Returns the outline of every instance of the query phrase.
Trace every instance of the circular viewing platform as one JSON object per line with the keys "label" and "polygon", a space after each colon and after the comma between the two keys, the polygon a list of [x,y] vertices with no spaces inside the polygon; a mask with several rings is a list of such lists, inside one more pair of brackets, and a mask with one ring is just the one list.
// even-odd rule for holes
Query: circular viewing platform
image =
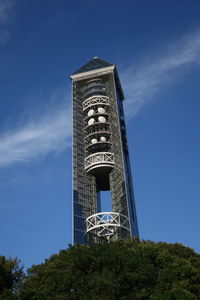
{"label": "circular viewing platform", "polygon": [[110,152],[95,152],[85,158],[85,170],[90,174],[94,176],[95,176],[97,184],[102,191],[105,191],[110,189],[109,173],[113,170],[115,164],[114,159],[114,154]]}
{"label": "circular viewing platform", "polygon": [[105,151],[109,150],[112,144],[112,143],[108,141],[102,142],[103,141],[98,141],[95,143],[89,143],[85,148],[85,150],[90,151],[88,152],[94,151],[92,152],[97,151],[95,152],[100,151]]}
{"label": "circular viewing platform", "polygon": [[109,137],[110,139],[111,133],[110,131],[106,131],[98,128],[98,130],[96,130],[93,132],[92,132],[85,137],[85,142],[86,140],[87,144],[91,141],[92,138],[97,138],[98,140],[101,136],[105,136],[108,141]]}
{"label": "circular viewing platform", "polygon": [[105,112],[103,113],[98,113],[98,112],[93,114],[90,116],[86,116],[84,119],[84,123],[85,121],[87,125],[88,123],[88,121],[92,118],[96,119],[95,120],[95,122],[98,122],[98,118],[101,116],[104,116],[107,120],[109,116],[109,114]]}
{"label": "circular viewing platform", "polygon": [[87,125],[84,129],[84,130],[87,134],[92,132],[90,131],[92,130],[94,131],[99,129],[100,130],[104,130],[102,129],[108,130],[110,126],[110,123],[106,122],[102,123],[103,122],[94,122],[94,123]]}
{"label": "circular viewing platform", "polygon": [[95,235],[95,236],[102,237],[106,238],[107,240],[111,238],[113,235],[117,234],[117,232],[119,228],[123,228],[123,230],[126,230],[130,235],[129,220],[126,216],[119,213],[113,212],[101,212],[103,213],[99,213],[89,216],[86,220],[86,233],[91,233]]}
{"label": "circular viewing platform", "polygon": [[88,108],[92,106],[101,105],[107,105],[108,107],[109,103],[109,98],[106,96],[98,95],[94,95],[96,96],[92,96],[86,99],[83,103],[83,111],[84,111]]}
{"label": "circular viewing platform", "polygon": [[97,174],[99,168],[109,169],[111,170],[114,166],[115,162],[114,161],[114,154],[110,152],[97,152],[86,157],[85,160],[85,170],[93,175]]}

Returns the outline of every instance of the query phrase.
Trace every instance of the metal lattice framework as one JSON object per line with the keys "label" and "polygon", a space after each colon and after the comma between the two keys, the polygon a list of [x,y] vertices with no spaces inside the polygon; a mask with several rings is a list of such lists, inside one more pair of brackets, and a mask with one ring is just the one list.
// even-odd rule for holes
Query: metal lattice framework
{"label": "metal lattice framework", "polygon": [[87,98],[83,103],[83,111],[87,109],[87,108],[92,106],[95,105],[109,105],[109,98],[106,96],[94,96]]}
{"label": "metal lattice framework", "polygon": [[[88,244],[92,242],[99,242],[134,236],[138,236],[137,220],[133,192],[129,157],[127,144],[126,131],[123,108],[123,94],[117,73],[116,67],[101,60],[94,58],[87,67],[83,67],[71,76],[73,83],[73,190],[73,237],[75,243],[84,244]],[[112,204],[112,212],[102,212],[101,205],[101,198],[104,191],[110,191],[110,196]]]}
{"label": "metal lattice framework", "polygon": [[119,228],[122,228],[126,230],[130,233],[129,222],[128,218],[125,216],[121,214],[113,212],[101,212],[103,213],[98,213],[91,216],[86,219],[86,233],[91,233],[99,237],[105,237],[108,239],[112,236],[116,234]]}
{"label": "metal lattice framework", "polygon": [[114,154],[109,152],[99,152],[92,154],[86,157],[85,160],[85,167],[86,171],[88,171],[95,167],[102,166],[114,166]]}

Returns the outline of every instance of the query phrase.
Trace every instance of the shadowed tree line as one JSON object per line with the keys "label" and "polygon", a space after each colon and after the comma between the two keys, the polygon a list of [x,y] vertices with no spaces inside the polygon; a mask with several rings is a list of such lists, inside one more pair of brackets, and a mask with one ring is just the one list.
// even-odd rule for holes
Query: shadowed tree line
{"label": "shadowed tree line", "polygon": [[94,244],[89,247],[77,245],[71,246],[67,250],[63,250],[47,259],[41,265],[33,265],[25,275],[18,259],[7,259],[3,256],[0,256],[0,300],[4,299],[13,300],[32,300],[41,300],[90,299],[124,299],[137,300],[141,299],[160,300],[193,300],[200,299],[200,255],[196,253],[191,249],[180,244],[155,243],[150,241],[141,241],[131,239],[127,240],[119,240],[115,242],[99,244]]}

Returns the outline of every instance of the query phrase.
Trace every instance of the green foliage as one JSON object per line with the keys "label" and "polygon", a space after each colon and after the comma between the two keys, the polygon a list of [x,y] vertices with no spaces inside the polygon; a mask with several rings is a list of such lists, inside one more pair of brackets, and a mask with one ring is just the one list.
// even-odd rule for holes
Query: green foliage
{"label": "green foliage", "polygon": [[7,259],[6,258],[5,256],[0,256],[0,300],[12,300],[17,299],[17,295],[22,285],[24,277],[23,269],[20,265],[20,261],[16,258],[12,259],[11,258]]}
{"label": "green foliage", "polygon": [[42,264],[34,266],[28,270],[28,274],[23,287],[20,298],[22,300],[27,300],[32,299],[39,300],[92,299],[123,299],[138,300],[142,299],[159,300],[191,300],[200,299],[200,255],[196,254],[193,250],[178,244],[156,243],[145,241],[141,242],[137,240],[119,240],[115,242],[99,244],[94,244],[89,247],[77,245],[61,251],[58,255],[53,255]]}

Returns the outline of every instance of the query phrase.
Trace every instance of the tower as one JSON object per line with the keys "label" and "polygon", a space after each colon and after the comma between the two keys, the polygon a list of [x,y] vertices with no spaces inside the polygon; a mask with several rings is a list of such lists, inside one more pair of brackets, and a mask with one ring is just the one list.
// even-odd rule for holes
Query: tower
{"label": "tower", "polygon": [[[123,103],[124,97],[117,71],[116,66],[99,58],[95,57],[71,75],[73,92],[73,243],[86,244],[93,242],[97,242],[113,240],[120,238],[136,237],[139,235],[132,182],[129,155],[123,107]],[[101,193],[109,190],[112,204],[112,211],[101,212]]]}

